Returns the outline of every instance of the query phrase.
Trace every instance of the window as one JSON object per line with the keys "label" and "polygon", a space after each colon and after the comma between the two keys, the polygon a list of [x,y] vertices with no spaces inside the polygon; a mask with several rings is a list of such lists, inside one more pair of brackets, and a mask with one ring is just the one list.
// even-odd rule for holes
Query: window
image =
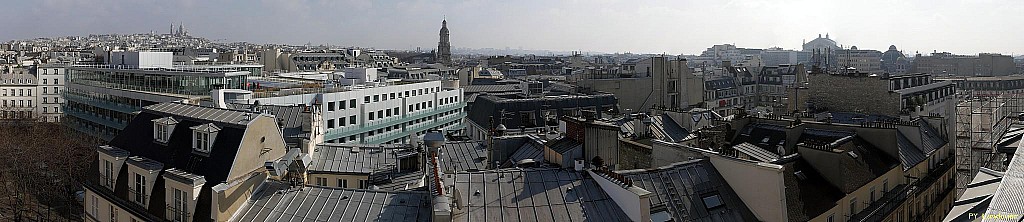
{"label": "window", "polygon": [[833,214],[828,216],[826,221],[829,222],[834,222],[834,217],[835,215]]}
{"label": "window", "polygon": [[96,195],[92,195],[91,198],[92,206],[91,211],[92,209],[91,214],[98,217],[98,197],[97,199]]}
{"label": "window", "polygon": [[338,122],[339,127],[342,127],[347,125],[346,120],[346,118],[342,117],[343,118],[339,118],[338,120],[339,124]]}
{"label": "window", "polygon": [[349,123],[355,125],[357,124],[356,117],[357,116],[353,115],[349,117]]}
{"label": "window", "polygon": [[350,100],[349,101],[349,108],[356,108],[356,99],[352,99]]}
{"label": "window", "polygon": [[849,208],[851,217],[852,216],[857,212],[856,209],[857,209],[856,207],[857,203],[856,198],[852,198],[850,201],[850,206],[849,204],[850,210]]}
{"label": "window", "polygon": [[721,199],[719,195],[718,196],[717,194],[706,197],[703,198],[703,204],[704,202],[706,208],[708,209],[712,209],[723,205]]}
{"label": "window", "polygon": [[373,95],[373,102],[379,102],[380,100],[379,95]]}
{"label": "window", "polygon": [[346,107],[345,101],[338,101],[337,104],[337,106],[339,110],[343,110],[347,108]]}
{"label": "window", "polygon": [[133,201],[134,201],[139,204],[144,206],[146,203],[145,201],[146,197],[146,177],[143,175],[139,174],[135,174],[135,182],[133,192],[134,190]]}
{"label": "window", "polygon": [[870,192],[870,202],[872,203],[876,200],[875,197],[875,193],[876,189],[875,187],[871,187]]}
{"label": "window", "polygon": [[385,117],[384,114],[383,110],[378,110],[377,113],[378,118],[383,118]]}
{"label": "window", "polygon": [[364,99],[364,103],[370,103],[370,96],[365,96]]}
{"label": "window", "polygon": [[346,188],[348,187],[347,182],[347,180],[343,179],[338,179],[338,187],[342,188]]}
{"label": "window", "polygon": [[316,177],[316,185],[319,186],[327,186],[327,178]]}
{"label": "window", "polygon": [[202,132],[195,132],[195,145],[194,149],[201,151],[208,152],[209,152],[209,145],[210,147],[209,138],[209,134]]}
{"label": "window", "polygon": [[[166,143],[169,139],[170,135],[173,131],[174,126],[178,123],[174,118],[170,117],[166,117],[153,120],[154,124],[154,132],[153,136],[155,141],[162,143]],[[54,111],[57,112],[56,108]]]}
{"label": "window", "polygon": [[359,189],[366,189],[368,186],[368,184],[366,180],[359,180]]}
{"label": "window", "polygon": [[27,96],[32,96],[32,89],[27,89]]}
{"label": "window", "polygon": [[115,222],[117,221],[118,210],[112,203],[109,208],[110,216],[110,220],[108,221]]}
{"label": "window", "polygon": [[331,102],[327,103],[328,105],[328,111],[334,111],[335,109],[335,103]]}
{"label": "window", "polygon": [[173,204],[169,210],[173,211],[169,215],[172,216],[171,220],[178,222],[184,221],[188,221],[188,212],[187,208],[188,206],[187,197],[187,193],[181,190],[173,189],[173,202],[170,204]]}
{"label": "window", "polygon": [[335,121],[332,119],[327,121],[327,128],[330,129],[334,128],[335,126]]}
{"label": "window", "polygon": [[371,111],[371,112],[368,113],[368,120],[374,120],[375,115],[374,117],[374,115],[375,113]]}
{"label": "window", "polygon": [[113,185],[114,178],[112,178],[113,174],[113,163],[107,160],[104,160],[104,164],[103,177],[101,183],[106,186],[112,190],[114,190],[113,189],[114,183]]}
{"label": "window", "polygon": [[217,134],[219,132],[220,128],[215,125],[211,123],[206,123],[208,124],[204,124],[192,127],[191,128],[193,131],[193,151],[203,154],[209,154]]}

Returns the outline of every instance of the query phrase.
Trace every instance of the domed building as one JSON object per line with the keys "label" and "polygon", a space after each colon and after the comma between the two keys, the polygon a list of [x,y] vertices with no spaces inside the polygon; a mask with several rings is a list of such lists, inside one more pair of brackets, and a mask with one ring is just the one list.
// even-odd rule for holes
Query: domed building
{"label": "domed building", "polygon": [[817,38],[809,42],[803,43],[803,51],[810,51],[826,49],[829,50],[835,50],[839,48],[837,42],[829,38],[827,33],[824,38],[819,34]]}
{"label": "domed building", "polygon": [[902,52],[897,50],[896,46],[891,45],[887,51],[882,54],[881,59],[881,67],[882,71],[887,73],[894,74],[899,74],[906,73],[910,66],[910,62],[909,61]]}

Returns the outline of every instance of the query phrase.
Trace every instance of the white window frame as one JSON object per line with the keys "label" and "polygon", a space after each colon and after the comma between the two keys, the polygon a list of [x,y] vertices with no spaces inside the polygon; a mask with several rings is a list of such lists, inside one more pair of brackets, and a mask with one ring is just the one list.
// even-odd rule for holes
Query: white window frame
{"label": "white window frame", "polygon": [[146,176],[138,173],[133,173],[135,180],[133,186],[134,190],[134,194],[132,196],[132,201],[137,203],[145,207],[146,203],[147,196],[146,189]]}

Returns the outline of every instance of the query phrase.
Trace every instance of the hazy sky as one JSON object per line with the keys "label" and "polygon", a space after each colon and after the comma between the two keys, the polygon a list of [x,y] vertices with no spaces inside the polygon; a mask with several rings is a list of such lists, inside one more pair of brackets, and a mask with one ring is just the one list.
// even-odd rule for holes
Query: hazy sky
{"label": "hazy sky", "polygon": [[16,1],[5,0],[0,6],[0,40],[108,33],[142,33],[152,31],[166,34],[170,22],[183,22],[192,34],[215,40],[297,44],[307,43],[388,48],[436,47],[441,18],[447,16],[453,47],[541,49],[683,54],[697,54],[714,44],[733,43],[740,47],[763,48],[775,46],[790,49],[799,49],[802,40],[812,40],[819,33],[830,33],[832,38],[847,47],[855,45],[862,49],[875,49],[883,51],[893,44],[911,55],[916,49],[923,53],[935,50],[966,54],[985,52],[1024,54],[1024,2],[1017,0],[934,0],[912,1],[886,0],[827,1],[815,0],[750,0],[742,1],[698,0],[640,1],[632,0],[526,1],[488,0],[446,1],[261,0],[62,0]]}

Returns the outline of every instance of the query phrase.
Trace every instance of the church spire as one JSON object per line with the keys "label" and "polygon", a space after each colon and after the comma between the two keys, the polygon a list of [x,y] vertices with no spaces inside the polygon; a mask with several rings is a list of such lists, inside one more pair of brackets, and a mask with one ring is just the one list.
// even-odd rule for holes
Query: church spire
{"label": "church spire", "polygon": [[449,37],[449,29],[447,28],[447,24],[446,19],[443,19],[441,28],[439,32],[439,41],[435,56],[438,63],[449,64],[451,63],[451,57]]}

